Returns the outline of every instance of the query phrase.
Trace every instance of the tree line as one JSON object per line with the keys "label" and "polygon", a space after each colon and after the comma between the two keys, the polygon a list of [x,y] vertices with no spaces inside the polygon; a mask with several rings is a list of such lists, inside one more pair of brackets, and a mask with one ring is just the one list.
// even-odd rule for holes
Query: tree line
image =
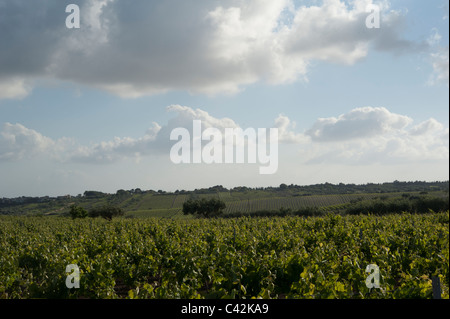
{"label": "tree line", "polygon": [[449,188],[449,181],[437,181],[433,182],[417,181],[396,181],[391,182],[359,184],[349,184],[339,183],[337,184],[327,183],[308,185],[287,184],[283,183],[278,186],[260,187],[255,187],[237,186],[232,188],[228,188],[218,185],[207,188],[203,188],[191,190],[177,190],[174,192],[168,192],[160,190],[142,190],[138,188],[129,190],[120,189],[115,194],[111,194],[94,191],[85,191],[83,195],[86,198],[122,197],[129,196],[136,194],[145,194],[149,193],[157,195],[195,195],[216,194],[220,192],[228,192],[245,193],[253,191],[282,192],[296,196],[301,195],[305,196],[310,195],[344,194],[365,193],[382,193],[405,192],[426,192],[441,191],[448,192]]}
{"label": "tree line", "polygon": [[[413,196],[405,194],[400,198],[386,199],[382,197],[377,199],[369,200],[355,200],[340,209],[333,211],[334,214],[349,215],[369,215],[367,214],[382,216],[380,215],[409,213],[414,214],[426,214],[432,212],[436,213],[449,211],[449,197]],[[297,216],[309,217],[320,216],[325,216],[331,212],[317,207],[305,207],[295,210],[288,208],[281,208],[277,210],[262,210],[250,212],[235,212],[224,215],[225,218],[234,218],[246,216],[251,217],[274,217]]]}
{"label": "tree line", "polygon": [[[444,197],[412,196],[405,194],[401,198],[391,199],[386,199],[380,198],[375,200],[363,201],[355,201],[348,204],[345,208],[335,212],[347,215],[356,215],[367,214],[380,215],[401,213],[406,212],[423,214],[431,211],[436,212],[449,211],[449,200],[448,196]],[[292,210],[288,208],[282,208],[272,211],[267,210],[244,213],[239,213],[224,214],[224,210],[226,206],[225,202],[216,198],[202,199],[190,199],[184,202],[182,208],[183,215],[191,215],[204,218],[219,217],[223,216],[229,218],[245,216],[261,217],[270,216],[303,216],[308,217],[325,215],[327,212],[317,207],[307,207],[296,210]],[[124,215],[124,211],[118,207],[110,205],[105,205],[87,210],[84,208],[76,205],[72,205],[69,213],[72,218],[101,217],[111,221],[113,217]]]}
{"label": "tree line", "polygon": [[108,220],[112,220],[113,217],[122,216],[124,215],[124,211],[120,208],[116,206],[109,205],[105,205],[98,207],[90,209],[89,211],[82,207],[75,205],[71,205],[69,213],[72,219],[81,218],[91,217],[93,218],[97,217],[101,217]]}

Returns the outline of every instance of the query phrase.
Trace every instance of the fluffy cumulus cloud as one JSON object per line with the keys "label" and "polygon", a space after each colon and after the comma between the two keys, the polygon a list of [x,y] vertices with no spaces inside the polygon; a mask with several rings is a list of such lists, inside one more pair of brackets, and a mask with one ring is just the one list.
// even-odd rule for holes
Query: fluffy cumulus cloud
{"label": "fluffy cumulus cloud", "polygon": [[308,155],[308,163],[315,163],[370,164],[374,163],[391,164],[443,160],[448,160],[449,148],[448,129],[433,118],[412,126],[413,120],[406,116],[394,113],[382,107],[365,107],[355,109],[338,117],[334,117],[319,119],[305,134],[311,137],[313,143],[310,147]]}
{"label": "fluffy cumulus cloud", "polygon": [[29,94],[31,90],[30,86],[25,79],[17,78],[2,79],[0,76],[0,99],[20,99],[25,97]]}
{"label": "fluffy cumulus cloud", "polygon": [[278,135],[280,143],[293,144],[301,144],[306,143],[310,140],[308,138],[305,134],[299,133],[294,131],[297,123],[291,121],[287,116],[281,114],[274,120],[274,128],[278,128]]}
{"label": "fluffy cumulus cloud", "polygon": [[436,132],[442,132],[444,128],[443,125],[436,120],[432,118],[419,124],[415,126],[410,130],[410,134],[414,136],[418,136],[430,134]]}
{"label": "fluffy cumulus cloud", "polygon": [[166,108],[169,112],[174,112],[178,115],[169,121],[167,128],[170,130],[177,127],[182,127],[187,128],[192,127],[192,120],[202,120],[202,128],[216,128],[222,131],[226,128],[235,128],[239,127],[235,122],[235,121],[229,118],[223,118],[219,119],[214,117],[207,112],[203,110],[199,109],[192,109],[191,107],[178,105],[172,105]]}
{"label": "fluffy cumulus cloud", "polygon": [[223,132],[225,128],[235,128],[239,127],[231,118],[217,118],[202,110],[179,105],[172,105],[167,107],[167,111],[175,113],[174,117],[170,119],[166,125],[162,126],[155,122],[145,132],[142,137],[137,138],[125,137],[115,137],[111,140],[89,145],[81,145],[71,138],[63,138],[56,140],[51,139],[32,129],[27,128],[20,124],[5,123],[0,133],[0,161],[17,161],[37,155],[46,156],[50,159],[61,162],[72,162],[90,164],[102,164],[113,163],[125,158],[133,158],[138,159],[143,156],[167,156],[173,143],[170,139],[170,132],[177,127],[186,128],[192,136],[193,120],[201,120],[203,130],[209,128],[216,128]]}
{"label": "fluffy cumulus cloud", "polygon": [[20,124],[5,123],[0,133],[0,161],[16,161],[33,157],[34,155],[38,155],[51,150],[55,143],[52,139],[46,137],[34,130],[27,128]]}
{"label": "fluffy cumulus cloud", "polygon": [[161,128],[158,124],[154,122],[152,127],[147,130],[144,136],[136,139],[128,137],[116,137],[112,140],[103,142],[90,146],[79,146],[72,150],[69,157],[64,160],[68,161],[86,163],[99,163],[97,164],[112,163],[124,158],[131,157],[138,159],[142,156],[149,155],[152,150],[154,150],[153,144],[159,131]]}
{"label": "fluffy cumulus cloud", "polygon": [[177,128],[185,128],[189,133],[192,138],[193,134],[193,120],[200,120],[202,131],[209,128],[215,128],[224,133],[225,128],[235,128],[240,127],[231,118],[218,118],[214,117],[204,110],[178,105],[171,105],[167,107],[167,112],[175,113],[175,116],[169,120],[167,124],[162,126],[154,122],[152,127],[148,129],[144,136],[136,139],[127,137],[123,138],[116,137],[111,141],[98,143],[92,146],[79,146],[72,154],[68,160],[77,162],[96,163],[110,163],[128,157],[139,159],[139,157],[152,155],[161,156],[168,156],[171,148],[176,142],[170,140],[171,131]]}
{"label": "fluffy cumulus cloud", "polygon": [[[18,0],[14,1],[0,0],[0,21],[2,49],[0,53],[0,98],[24,97],[30,90],[29,86],[35,78],[56,78],[106,90],[123,97],[135,97],[175,90],[182,90],[210,94],[238,92],[246,85],[260,81],[275,84],[288,83],[306,77],[309,64],[315,60],[337,63],[352,64],[366,56],[371,46],[378,50],[396,52],[416,50],[415,44],[402,39],[400,35],[403,16],[382,4],[383,29],[367,29],[365,23],[372,0],[362,0],[347,2],[336,0],[326,0],[316,5],[296,7],[291,0],[273,1],[269,0],[181,1],[174,0],[160,1],[136,0],[132,3],[116,0],[78,0],[81,12],[81,29],[69,29],[65,28],[65,1],[47,1],[45,5],[38,1]],[[26,85],[21,80],[25,78],[31,82]]]}
{"label": "fluffy cumulus cloud", "polygon": [[[285,144],[298,149],[299,161],[307,164],[328,163],[351,165],[357,164],[364,165],[378,163],[386,165],[400,163],[432,162],[449,159],[449,129],[435,119],[430,119],[415,125],[410,117],[394,113],[383,107],[363,107],[354,109],[337,117],[323,118],[319,119],[303,132],[296,131],[295,122],[285,115],[280,114],[271,126],[279,129],[279,145]],[[175,114],[164,126],[154,122],[141,138],[116,137],[111,140],[92,145],[81,145],[69,138],[54,140],[20,124],[6,123],[0,132],[0,161],[16,161],[37,156],[45,156],[52,161],[91,164],[113,163],[128,158],[139,160],[142,156],[155,156],[169,160],[170,149],[176,142],[170,140],[170,134],[174,128],[186,128],[192,136],[193,120],[202,120],[202,129],[216,128],[223,133],[226,128],[240,128],[239,124],[229,118],[217,118],[203,110],[179,105],[171,105],[166,110]],[[280,152],[280,165],[284,157]]]}
{"label": "fluffy cumulus cloud", "polygon": [[367,139],[403,129],[412,122],[411,118],[401,115],[389,112],[386,108],[380,107],[376,108],[370,107],[364,107],[355,109],[348,113],[340,115],[338,118],[332,117],[318,119],[314,125],[305,133],[315,141],[323,142],[332,141],[341,141],[355,139]]}

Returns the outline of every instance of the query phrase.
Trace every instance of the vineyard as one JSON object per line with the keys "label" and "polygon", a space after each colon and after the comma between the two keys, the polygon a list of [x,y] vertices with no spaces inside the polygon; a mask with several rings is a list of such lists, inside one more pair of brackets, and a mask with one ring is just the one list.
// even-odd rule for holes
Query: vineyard
{"label": "vineyard", "polygon": [[[325,195],[299,196],[287,196],[277,197],[273,196],[263,197],[263,195],[257,196],[238,196],[223,192],[215,195],[201,195],[196,198],[217,198],[222,200],[226,203],[225,214],[239,213],[247,213],[259,211],[275,211],[281,208],[295,210],[312,207],[320,208],[326,211],[335,211],[339,208],[344,206],[352,201],[359,200],[367,200],[379,197],[379,194],[347,194]],[[182,204],[190,197],[187,195],[172,195],[153,195],[147,196],[147,199],[137,207],[126,206],[130,215],[141,217],[153,217],[156,215],[160,217],[164,217],[164,211],[167,210],[166,216],[173,217],[182,215]],[[399,194],[393,193],[389,197],[399,196]]]}
{"label": "vineyard", "polygon": [[[431,278],[436,275],[440,280],[443,298],[449,298],[449,212],[417,215],[353,216],[328,215],[324,217],[247,218],[225,219],[132,219],[120,218],[110,221],[99,219],[75,219],[54,216],[44,217],[0,216],[0,298],[265,298],[432,298]],[[66,267],[75,263],[80,269],[80,288],[66,288]],[[380,288],[369,289],[366,285],[366,267],[371,264],[378,265],[380,274]]]}
{"label": "vineyard", "polygon": [[227,189],[219,185],[205,189],[198,189],[191,191],[178,190],[171,192],[135,189],[127,190],[122,189],[112,194],[95,191],[86,191],[82,194],[51,197],[47,196],[41,197],[0,198],[0,215],[9,215],[34,216],[38,215],[51,216],[68,216],[72,205],[78,206],[88,210],[94,209],[106,205],[116,206],[123,210],[128,217],[141,217],[183,218],[182,209],[183,203],[190,199],[218,199],[227,204],[223,214],[231,216],[285,210],[294,211],[316,209],[323,213],[329,212],[338,213],[344,212],[352,205],[359,202],[368,202],[374,200],[381,200],[385,201],[401,199],[411,199],[419,197],[448,198],[448,181],[446,182],[400,182],[362,185],[344,184],[334,185],[328,183],[308,186],[288,185],[282,184],[278,187],[258,188],[238,187]]}
{"label": "vineyard", "polygon": [[309,196],[287,197],[276,197],[256,199],[252,199],[235,201],[225,200],[227,207],[224,212],[226,213],[245,212],[250,212],[266,210],[278,210],[282,208],[294,210],[310,207],[321,207],[323,208],[332,206],[333,207],[348,203],[352,200],[359,198],[370,199],[377,196],[374,194],[365,194],[363,195],[325,195]]}

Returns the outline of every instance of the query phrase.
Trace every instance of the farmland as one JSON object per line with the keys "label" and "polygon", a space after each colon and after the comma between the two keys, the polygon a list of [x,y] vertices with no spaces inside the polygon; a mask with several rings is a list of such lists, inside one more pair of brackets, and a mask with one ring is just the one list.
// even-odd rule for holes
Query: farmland
{"label": "farmland", "polygon": [[[277,211],[281,209],[288,209],[294,211],[307,208],[316,208],[323,212],[337,212],[344,209],[354,202],[361,202],[380,199],[396,199],[400,198],[405,194],[396,192],[387,194],[372,193],[364,194],[341,194],[319,195],[292,196],[288,195],[280,196],[280,194],[257,192],[239,193],[219,192],[215,194],[188,195],[182,194],[147,194],[140,200],[132,200],[133,196],[118,204],[126,211],[126,215],[132,217],[140,217],[185,218],[182,213],[182,206],[184,202],[190,198],[217,198],[225,202],[226,206],[224,210],[224,215],[240,213],[246,214],[263,211]],[[443,197],[446,195],[442,192],[433,192],[433,196]],[[420,192],[413,192],[410,196],[420,196]]]}
{"label": "farmland", "polygon": [[117,206],[124,210],[126,216],[141,218],[150,217],[173,218],[185,218],[182,213],[182,205],[186,200],[194,198],[216,198],[225,202],[226,206],[223,214],[249,213],[261,211],[276,211],[282,209],[288,209],[294,211],[307,208],[316,208],[324,212],[339,212],[344,210],[352,203],[374,200],[397,199],[406,196],[415,197],[419,196],[448,197],[448,182],[427,183],[421,182],[400,183],[394,183],[359,185],[343,185],[324,184],[308,186],[298,186],[294,185],[274,188],[254,189],[243,187],[228,189],[219,186],[192,191],[186,191],[166,192],[162,191],[120,190],[113,194],[90,191],[86,191],[83,195],[52,198],[45,197],[39,198],[0,199],[0,215],[67,215],[70,206],[74,204],[89,209],[106,204]]}
{"label": "farmland", "polygon": [[[242,196],[230,196],[229,193],[219,193],[216,195],[206,195],[196,196],[199,198],[209,198],[213,197],[221,199],[226,203],[225,214],[241,212],[246,213],[265,210],[277,210],[284,208],[293,210],[310,207],[319,207],[325,209],[332,209],[349,203],[353,200],[360,199],[370,199],[377,198],[379,194],[349,195],[320,195],[289,197],[257,197],[253,196],[246,199]],[[130,205],[125,206],[129,216],[144,217],[169,217],[173,218],[182,216],[182,204],[190,197],[187,195],[176,195],[170,194],[168,195],[147,195],[146,199],[136,208]]]}
{"label": "farmland", "polygon": [[[449,278],[449,213],[441,213],[376,216],[350,216],[328,215],[324,217],[289,217],[218,219],[132,219],[120,218],[110,221],[99,219],[75,219],[53,216],[44,217],[0,216],[0,298],[254,298],[432,298],[431,277],[440,278],[443,298],[448,298]],[[76,264],[80,270],[80,289],[69,289],[65,286],[66,268],[70,264]],[[380,273],[380,289],[370,289],[365,285],[366,267],[371,264],[378,265]]]}
{"label": "farmland", "polygon": [[[3,199],[0,204],[0,299],[42,298],[143,299],[214,299],[218,298],[309,299],[335,298],[342,299],[433,298],[432,280],[440,280],[442,298],[449,298],[449,235],[448,182],[438,183],[415,183],[356,186],[324,184],[305,188],[290,186],[262,189],[216,187],[187,192],[181,191],[170,193],[160,191],[120,190],[113,194],[90,191],[76,197]],[[222,218],[199,218],[182,214],[182,206],[188,199],[217,198],[226,203]],[[111,220],[90,217],[72,219],[67,212],[72,204],[91,210],[106,204],[120,207],[126,214]],[[67,265],[78,265],[80,274],[79,288],[67,288]],[[376,265],[379,269],[380,287],[369,289],[366,283],[368,265]],[[310,209],[318,214],[307,214]]]}

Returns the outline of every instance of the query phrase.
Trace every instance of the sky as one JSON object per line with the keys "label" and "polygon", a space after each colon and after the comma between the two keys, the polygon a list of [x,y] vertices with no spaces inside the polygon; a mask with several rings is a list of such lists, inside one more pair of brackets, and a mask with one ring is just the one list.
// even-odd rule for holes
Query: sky
{"label": "sky", "polygon": [[[335,0],[166,0],[162,1],[84,0],[0,0],[0,197],[78,195],[89,189],[114,194],[118,189],[189,190],[220,185],[229,188],[238,186],[265,187],[286,184],[353,183],[358,184],[400,181],[444,181],[449,179],[449,9],[447,0],[355,0],[351,1]],[[268,165],[258,155],[253,163],[248,155],[243,162],[230,161],[176,163],[170,155],[176,144],[190,142],[179,153],[192,151],[198,141],[202,151],[209,145],[216,156],[225,144],[226,128],[252,130],[276,128],[279,136],[263,150],[276,156],[276,171],[262,175],[259,168]],[[190,139],[170,138],[176,128],[186,129]],[[195,140],[193,120],[200,120],[204,135]],[[257,140],[250,140],[243,147],[262,146],[259,134]],[[212,129],[224,138],[208,136],[204,129]],[[66,10],[69,4],[76,4],[80,11]]]}

